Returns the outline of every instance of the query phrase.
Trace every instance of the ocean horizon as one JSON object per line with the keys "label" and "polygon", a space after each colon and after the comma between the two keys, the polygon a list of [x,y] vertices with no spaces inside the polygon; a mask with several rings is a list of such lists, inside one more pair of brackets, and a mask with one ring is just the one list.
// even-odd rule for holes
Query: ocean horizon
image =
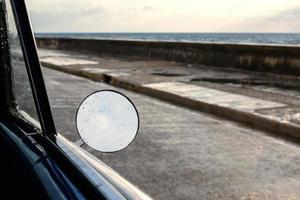
{"label": "ocean horizon", "polygon": [[219,43],[242,44],[262,44],[285,45],[293,45],[300,46],[300,33],[170,33],[107,33],[75,33],[35,33],[35,36],[40,37],[53,37],[72,38],[95,39],[104,39],[127,40],[132,40],[155,41],[166,41],[189,42],[202,42]]}

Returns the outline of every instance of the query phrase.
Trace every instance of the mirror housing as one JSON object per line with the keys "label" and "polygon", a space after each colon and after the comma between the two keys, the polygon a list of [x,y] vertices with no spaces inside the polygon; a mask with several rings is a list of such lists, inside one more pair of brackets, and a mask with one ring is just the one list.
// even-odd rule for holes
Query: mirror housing
{"label": "mirror housing", "polygon": [[76,127],[81,138],[87,145],[96,150],[101,152],[108,153],[120,151],[129,146],[134,140],[138,132],[140,122],[138,112],[136,108],[129,98],[118,92],[111,90],[101,90],[103,91],[98,91],[90,95],[82,102],[77,111],[76,118]]}

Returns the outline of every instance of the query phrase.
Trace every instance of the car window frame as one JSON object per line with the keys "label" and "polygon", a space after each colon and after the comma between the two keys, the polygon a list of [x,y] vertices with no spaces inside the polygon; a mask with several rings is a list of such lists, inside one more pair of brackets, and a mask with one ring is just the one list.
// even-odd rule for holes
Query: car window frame
{"label": "car window frame", "polygon": [[[43,135],[55,135],[57,134],[49,101],[42,72],[40,62],[38,56],[36,44],[30,21],[28,14],[26,5],[25,0],[6,0],[6,1],[10,1],[12,11],[14,18],[23,55],[27,73],[33,95],[34,102],[37,112],[40,124],[40,127],[36,127],[41,129]],[[9,98],[6,106],[8,106],[10,112],[14,112],[11,114],[15,114],[15,105],[16,105],[14,95],[12,89],[12,81],[11,72],[12,66],[9,60],[8,67],[10,70],[8,76],[10,76],[10,87],[6,94]],[[6,30],[6,38],[8,36]],[[5,0],[2,3],[5,4]]]}
{"label": "car window frame", "polygon": [[0,69],[0,91],[2,95],[1,94],[0,103],[0,115],[4,118],[8,116],[9,110],[12,110],[16,108],[16,104],[14,95],[12,90],[13,86],[12,71],[10,59],[10,54],[9,49],[8,38],[7,27],[6,17],[6,13],[4,9],[5,3],[4,1],[1,1],[0,18],[0,28],[1,26],[0,35],[1,50],[0,53],[0,61],[2,66]]}

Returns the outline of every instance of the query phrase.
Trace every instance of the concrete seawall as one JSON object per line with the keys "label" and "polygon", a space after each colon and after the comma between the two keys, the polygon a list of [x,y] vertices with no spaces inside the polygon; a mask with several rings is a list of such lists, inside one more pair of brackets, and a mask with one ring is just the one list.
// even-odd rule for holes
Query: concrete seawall
{"label": "concrete seawall", "polygon": [[89,52],[95,54],[102,54],[134,57],[146,59],[163,60],[173,61],[190,64],[200,64],[209,66],[237,68],[247,70],[268,72],[282,74],[300,76],[300,47],[292,46],[255,45],[227,44],[200,43],[178,42],[165,42],[143,41],[109,40],[79,39],[53,38],[36,38],[38,47],[42,48],[63,50],[82,51]]}

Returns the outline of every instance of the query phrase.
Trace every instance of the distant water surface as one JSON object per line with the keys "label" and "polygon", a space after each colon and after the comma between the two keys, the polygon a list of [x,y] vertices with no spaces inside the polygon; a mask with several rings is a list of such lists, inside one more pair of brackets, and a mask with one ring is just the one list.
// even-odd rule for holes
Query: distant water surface
{"label": "distant water surface", "polygon": [[53,37],[74,38],[97,39],[108,39],[131,40],[135,40],[158,41],[174,41],[197,42],[205,42],[222,43],[255,44],[269,44],[292,45],[300,45],[300,33],[36,33],[36,36],[41,37]]}

